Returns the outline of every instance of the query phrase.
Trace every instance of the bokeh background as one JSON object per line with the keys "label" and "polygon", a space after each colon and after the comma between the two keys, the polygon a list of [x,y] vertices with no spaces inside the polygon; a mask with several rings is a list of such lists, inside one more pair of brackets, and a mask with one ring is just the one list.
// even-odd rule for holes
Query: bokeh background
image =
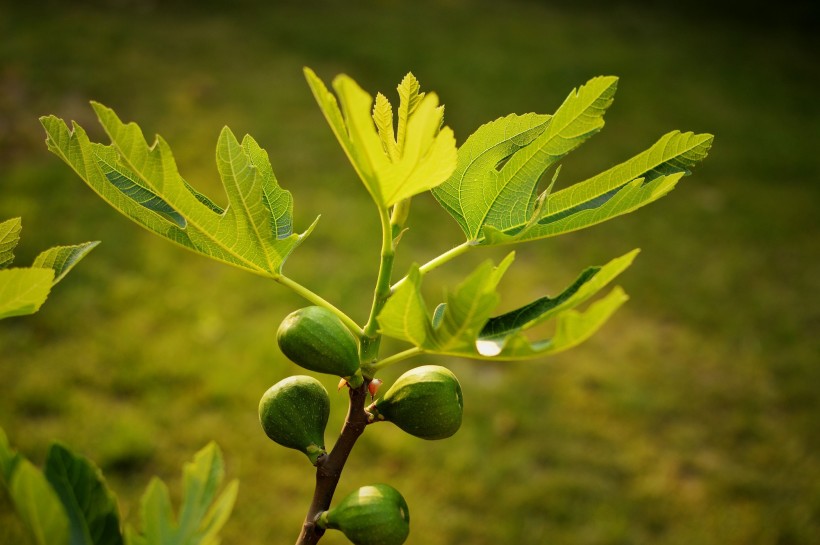
{"label": "bokeh background", "polygon": [[[0,20],[0,218],[24,217],[16,264],[25,265],[47,246],[93,240],[104,241],[59,285],[38,315],[0,322],[0,423],[15,446],[38,463],[56,439],[98,461],[118,496],[125,519],[135,522],[140,494],[153,474],[169,481],[178,499],[180,466],[212,438],[223,447],[229,476],[241,479],[239,500],[224,533],[225,544],[292,543],[313,490],[312,471],[302,455],[271,444],[258,427],[257,399],[272,383],[301,370],[284,359],[274,343],[277,323],[304,302],[275,284],[187,252],[141,229],[108,207],[45,147],[37,117],[49,113],[77,121],[99,140],[103,137],[87,101],[97,99],[170,142],[185,179],[220,201],[213,149],[221,126],[252,135],[268,150],[280,184],[294,193],[297,230],[322,214],[318,228],[286,265],[287,273],[364,321],[368,311],[378,255],[378,222],[372,204],[334,140],[303,79],[302,66],[309,65],[326,81],[341,71],[395,99],[394,87],[409,69],[442,99],[459,143],[484,122],[512,112],[552,113],[572,88],[601,73],[622,77],[605,129],[565,160],[560,181],[570,184],[631,156],[672,128],[716,134],[711,156],[668,197],[636,213],[578,233],[518,247],[518,259],[501,286],[504,309],[559,290],[584,269],[641,246],[641,256],[620,280],[632,299],[601,332],[579,349],[542,361],[498,364],[424,358],[454,368],[465,389],[465,424],[455,437],[438,443],[416,440],[387,425],[371,428],[357,446],[340,483],[340,495],[366,483],[389,482],[403,492],[412,510],[411,544],[741,544],[786,545],[815,543],[820,530],[820,403],[820,285],[817,40],[811,11],[780,4],[764,12],[733,2],[729,9],[692,1],[671,10],[644,3],[575,2],[570,8],[546,2],[507,1],[263,3],[124,1],[1,3]],[[463,239],[455,224],[430,196],[416,199],[397,268],[434,257]],[[503,250],[469,255],[431,274],[426,285],[431,302],[481,260],[503,256]],[[0,544],[27,543],[5,499],[0,499]],[[339,428],[347,402],[341,394],[334,400],[329,442]],[[412,365],[408,361],[382,373],[387,383]],[[344,543],[342,536],[328,534],[323,543]]]}

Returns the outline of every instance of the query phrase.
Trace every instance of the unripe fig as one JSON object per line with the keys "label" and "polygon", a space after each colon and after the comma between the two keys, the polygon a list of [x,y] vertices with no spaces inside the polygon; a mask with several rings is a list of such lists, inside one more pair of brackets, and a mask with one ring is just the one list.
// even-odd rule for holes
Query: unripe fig
{"label": "unripe fig", "polygon": [[404,499],[397,490],[385,483],[362,487],[345,497],[336,507],[322,513],[317,522],[320,527],[341,530],[350,541],[356,545],[402,545],[409,534],[409,510]]}
{"label": "unripe fig", "polygon": [[272,386],[261,398],[259,406],[259,417],[261,425],[268,437],[280,445],[301,451],[308,456],[312,464],[316,465],[318,458],[326,453],[324,442],[324,432],[329,418],[330,406],[328,393],[322,384],[313,377],[299,375],[286,378]]}
{"label": "unripe fig", "polygon": [[384,420],[392,422],[407,433],[425,439],[442,439],[453,435],[459,428],[462,420],[463,402],[461,387],[455,375],[444,367],[432,365],[415,368],[401,375],[382,397],[369,406],[367,410],[372,414],[374,420]]}
{"label": "unripe fig", "polygon": [[337,316],[324,307],[310,306],[298,310],[288,315],[280,325],[277,334],[277,339],[280,349],[290,360],[306,369],[318,372],[336,375],[347,379],[351,386],[356,387],[362,384],[362,379],[359,361],[357,340]]}

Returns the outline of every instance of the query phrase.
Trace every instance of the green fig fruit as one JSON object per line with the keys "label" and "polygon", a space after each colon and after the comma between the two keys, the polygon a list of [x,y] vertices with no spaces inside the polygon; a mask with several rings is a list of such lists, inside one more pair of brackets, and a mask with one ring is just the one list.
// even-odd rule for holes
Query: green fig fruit
{"label": "green fig fruit", "polygon": [[362,487],[345,497],[336,507],[324,512],[319,516],[318,523],[319,527],[341,530],[350,541],[356,545],[402,545],[409,534],[409,510],[404,499],[397,490],[385,483]]}
{"label": "green fig fruit", "polygon": [[324,432],[329,418],[330,404],[328,393],[322,384],[316,378],[301,375],[288,377],[275,384],[264,393],[259,403],[259,417],[261,425],[268,437],[280,445],[301,451],[308,456],[312,464],[316,465],[319,457],[326,454],[324,443]]}
{"label": "green fig fruit", "polygon": [[290,360],[306,369],[322,373],[337,375],[346,379],[354,387],[360,386],[363,381],[360,368],[357,340],[337,316],[324,307],[310,306],[298,310],[288,315],[281,324],[277,333],[277,339],[280,349]]}
{"label": "green fig fruit", "polygon": [[441,366],[429,365],[415,368],[401,375],[382,397],[369,406],[367,410],[372,414],[374,420],[383,420],[392,422],[407,433],[425,439],[441,439],[452,436],[461,426],[463,407],[462,391],[456,376],[449,370]]}

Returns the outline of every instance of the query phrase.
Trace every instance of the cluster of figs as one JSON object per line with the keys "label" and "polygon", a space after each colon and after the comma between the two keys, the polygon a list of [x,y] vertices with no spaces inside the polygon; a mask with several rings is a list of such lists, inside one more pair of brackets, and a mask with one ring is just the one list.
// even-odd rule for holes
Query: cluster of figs
{"label": "cluster of figs", "polygon": [[[384,421],[391,422],[407,433],[428,440],[441,439],[451,436],[459,429],[462,420],[463,402],[460,384],[452,372],[442,366],[426,365],[405,372],[381,397],[375,398],[375,381],[370,383],[370,393],[374,400],[366,409],[369,423]],[[323,385],[312,376],[298,375],[289,377],[275,384],[264,393],[259,404],[259,418],[266,435],[276,443],[303,452],[316,466],[326,454],[324,435],[330,412],[329,395]],[[277,333],[278,346],[290,360],[308,370],[339,376],[353,388],[361,387],[366,379],[362,376],[357,339],[336,315],[323,307],[313,306],[297,310],[284,319]],[[333,507],[318,516],[316,523],[320,528],[340,530],[355,545],[402,545],[409,533],[409,511],[405,500],[397,490],[387,484],[376,484],[359,488]]]}

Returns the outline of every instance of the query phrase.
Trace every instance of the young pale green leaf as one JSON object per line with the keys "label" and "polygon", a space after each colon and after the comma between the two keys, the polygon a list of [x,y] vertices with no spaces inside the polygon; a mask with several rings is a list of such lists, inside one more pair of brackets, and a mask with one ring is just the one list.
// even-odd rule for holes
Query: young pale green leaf
{"label": "young pale green leaf", "polygon": [[70,527],[70,545],[123,545],[123,539],[120,529],[119,515],[115,497],[107,486],[101,472],[92,462],[61,445],[55,444],[50,449],[46,459],[45,476],[57,494],[67,513]]}
{"label": "young pale green leaf", "polygon": [[373,98],[346,75],[337,76],[332,83],[338,100],[311,69],[305,68],[306,79],[327,121],[360,178],[378,206],[385,209],[403,200],[428,190],[443,182],[455,168],[457,154],[452,129],[442,126],[443,110],[439,105],[437,96],[433,93],[423,94],[418,92],[418,83],[410,73],[398,88],[400,96],[398,134],[394,134],[392,108],[384,96],[378,95],[374,107]]}
{"label": "young pale green leaf", "polygon": [[496,288],[503,275],[512,263],[515,253],[509,253],[496,268],[491,261],[485,261],[446,297],[446,304],[438,321],[439,325],[433,330],[434,334],[427,348],[444,353],[458,353],[473,350],[475,340],[500,300]]}
{"label": "young pale green leaf", "polygon": [[407,341],[419,347],[425,346],[434,333],[428,315],[426,305],[421,294],[421,276],[417,265],[413,265],[408,274],[408,279],[388,300],[378,317],[378,321],[381,333],[387,336]]}
{"label": "young pale green leaf", "polygon": [[10,268],[0,270],[0,319],[9,317],[27,315],[37,312],[49,295],[55,275],[54,270],[45,268]]}
{"label": "young pale green leaf", "polygon": [[628,297],[620,287],[615,287],[609,294],[591,304],[585,311],[570,309],[559,313],[556,318],[556,332],[551,338],[532,342],[521,332],[515,333],[508,337],[478,338],[476,342],[476,350],[484,359],[517,360],[529,359],[557,353],[574,347],[586,340],[599,330],[621,305],[627,301]]}
{"label": "young pale green leaf", "polygon": [[639,251],[636,249],[620,257],[614,259],[602,266],[590,267],[583,271],[573,283],[557,296],[553,297],[545,296],[517,309],[492,318],[486,322],[479,335],[479,339],[488,340],[495,338],[506,338],[518,332],[532,327],[556,316],[565,310],[573,308],[582,304],[600,291],[632,264]]}
{"label": "young pale green leaf", "polygon": [[533,114],[522,116],[511,115],[483,126],[471,136],[459,150],[456,170],[445,183],[433,190],[433,194],[464,230],[468,240],[483,240],[483,231],[485,227],[503,231],[526,223],[535,211],[538,199],[537,190],[538,181],[543,173],[603,127],[603,116],[612,102],[617,86],[617,77],[596,77],[571,93],[552,117]]}
{"label": "young pale green leaf", "polygon": [[64,278],[73,267],[95,247],[99,244],[99,240],[75,245],[54,247],[42,252],[36,257],[32,267],[37,268],[49,268],[54,270],[54,277],[53,284],[57,283]]}
{"label": "young pale green leaf", "polygon": [[235,480],[228,484],[218,496],[217,493],[224,477],[224,471],[221,453],[215,443],[210,443],[196,455],[193,461],[185,465],[183,473],[183,497],[178,518],[174,515],[169,493],[166,485],[158,479],[152,480],[141,502],[142,533],[138,533],[131,528],[127,533],[128,545],[217,545],[219,541],[218,533],[227,521],[236,499],[238,484]]}
{"label": "young pale green leaf", "polygon": [[92,242],[71,246],[57,247],[44,251],[36,258],[31,268],[9,268],[14,256],[13,251],[20,239],[21,223],[20,217],[0,223],[0,319],[15,316],[29,315],[37,312],[49,295],[52,286],[61,280],[77,262],[95,247],[100,242]]}
{"label": "young pale green leaf", "polygon": [[387,302],[378,317],[381,334],[410,342],[427,351],[439,353],[468,350],[488,319],[499,298],[495,288],[515,256],[511,252],[497,268],[489,261],[484,262],[447,297],[447,302],[439,305],[431,318],[421,293],[421,275],[415,265],[410,271],[407,282],[400,286]]}
{"label": "young pale green leaf", "polygon": [[[399,286],[384,307],[378,318],[382,334],[412,343],[424,352],[480,359],[509,360],[533,358],[561,351],[576,345],[591,336],[628,297],[617,287],[582,313],[575,309],[598,293],[632,263],[639,250],[635,250],[600,267],[592,267],[586,270],[566,289],[556,297],[543,297],[516,310],[494,317],[489,316],[500,299],[495,288],[514,257],[512,253],[495,268],[490,261],[483,263],[440,304],[430,316],[421,293],[421,277],[416,266],[411,270],[407,280]],[[556,319],[556,333],[552,338],[530,343],[523,332],[549,319]]]}
{"label": "young pale green leaf", "polygon": [[11,448],[4,431],[0,428],[0,482],[7,490],[12,503],[24,525],[38,545],[71,545],[69,541],[69,521],[65,509],[58,496],[41,471]]}
{"label": "young pale green leaf", "polygon": [[21,218],[13,218],[0,223],[0,270],[9,267],[13,261],[14,257],[13,251],[19,242],[21,229]]}
{"label": "young pale green leaf", "polygon": [[91,142],[82,127],[75,123],[70,131],[65,122],[53,116],[40,118],[46,131],[48,148],[75,170],[88,185],[117,210],[148,229],[193,251],[263,276],[279,277],[284,261],[313,228],[300,235],[292,233],[292,201],[289,194],[278,186],[266,154],[251,137],[246,136],[240,144],[227,127],[221,132],[217,147],[217,163],[229,204],[224,210],[195,190],[180,176],[168,144],[160,137],[149,147],[139,127],[133,123],[125,124],[107,107],[93,102],[94,110],[113,144],[107,146]]}
{"label": "young pale green leaf", "polygon": [[673,131],[660,138],[652,147],[629,160],[589,179],[547,196],[544,205],[526,222],[503,229],[486,228],[484,244],[495,245],[549,237],[584,228],[633,211],[660,198],[670,192],[684,175],[689,174],[691,169],[706,157],[713,140],[712,135],[688,133]]}
{"label": "young pale green leaf", "polygon": [[373,109],[372,115],[383,149],[392,161],[399,159],[399,148],[394,131],[392,106],[386,97],[382,93],[377,93]]}
{"label": "young pale green leaf", "polygon": [[415,111],[420,101],[424,98],[425,94],[420,91],[420,85],[418,81],[412,73],[408,73],[399,85],[397,89],[400,100],[398,122],[397,147],[403,148],[407,133],[407,127],[410,117]]}

